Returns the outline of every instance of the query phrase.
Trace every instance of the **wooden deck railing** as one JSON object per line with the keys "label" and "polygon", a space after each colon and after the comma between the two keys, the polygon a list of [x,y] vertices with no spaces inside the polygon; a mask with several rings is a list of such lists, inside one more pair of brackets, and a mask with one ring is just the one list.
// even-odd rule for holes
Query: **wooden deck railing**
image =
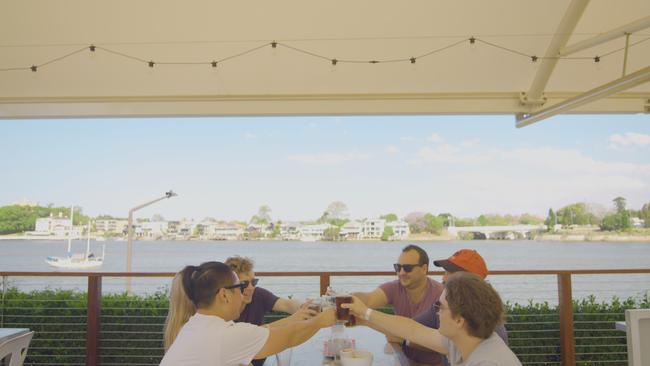
{"label": "wooden deck railing", "polygon": [[[572,294],[572,276],[581,275],[650,274],[650,268],[644,269],[597,269],[575,270],[525,270],[503,271],[490,271],[490,276],[509,275],[548,275],[557,277],[558,302],[560,321],[560,341],[562,365],[568,366],[576,364]],[[102,278],[107,277],[173,277],[175,272],[31,272],[0,272],[0,277],[87,277],[88,284],[87,318],[86,341],[86,365],[91,366],[98,366],[100,362],[99,348],[101,332],[101,312]],[[256,275],[262,277],[320,277],[320,294],[324,294],[329,285],[331,277],[346,276],[394,276],[395,272],[355,272],[351,271],[331,272],[303,271],[305,272],[257,272]],[[429,275],[443,275],[441,271],[432,271]]]}

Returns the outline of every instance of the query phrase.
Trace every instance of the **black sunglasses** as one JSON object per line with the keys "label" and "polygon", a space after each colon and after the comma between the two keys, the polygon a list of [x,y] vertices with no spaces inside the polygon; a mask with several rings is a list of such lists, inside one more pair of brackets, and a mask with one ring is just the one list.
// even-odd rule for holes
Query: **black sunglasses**
{"label": "black sunglasses", "polygon": [[223,288],[228,289],[234,289],[239,288],[242,294],[244,291],[248,285],[248,284],[244,282],[241,282],[236,284],[228,286],[224,286]]}
{"label": "black sunglasses", "polygon": [[245,284],[245,286],[244,288],[248,287],[249,284],[252,284],[253,287],[256,287],[259,281],[259,279],[257,278],[252,278],[254,279],[250,280],[241,281],[242,284]]}
{"label": "black sunglasses", "polygon": [[395,272],[400,272],[401,269],[405,270],[404,271],[404,272],[409,273],[416,267],[423,266],[423,264],[403,264],[395,263],[393,265]]}

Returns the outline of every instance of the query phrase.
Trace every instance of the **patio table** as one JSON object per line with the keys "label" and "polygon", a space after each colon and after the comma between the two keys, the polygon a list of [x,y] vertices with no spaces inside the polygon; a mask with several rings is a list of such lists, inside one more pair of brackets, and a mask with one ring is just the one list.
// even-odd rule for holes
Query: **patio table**
{"label": "patio table", "polygon": [[[347,337],[355,340],[355,349],[370,351],[373,355],[373,366],[412,366],[411,362],[403,353],[399,344],[387,343],[385,335],[365,326],[349,327],[345,330]],[[330,359],[324,358],[323,354],[326,341],[330,338],[331,332],[331,328],[325,328],[316,333],[311,339],[301,345],[294,348],[292,354],[292,360],[291,365],[339,365]]]}

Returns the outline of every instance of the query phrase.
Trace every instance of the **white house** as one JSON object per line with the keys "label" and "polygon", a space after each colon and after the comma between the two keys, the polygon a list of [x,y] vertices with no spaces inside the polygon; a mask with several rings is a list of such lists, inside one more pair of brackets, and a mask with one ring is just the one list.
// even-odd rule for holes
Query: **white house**
{"label": "white house", "polygon": [[144,222],[140,224],[144,238],[150,238],[155,239],[166,235],[168,226],[166,221],[154,221],[152,222]]}
{"label": "white house", "polygon": [[101,219],[95,221],[95,228],[98,233],[105,233],[122,234],[127,231],[128,224],[128,220],[108,219]]}
{"label": "white house", "polygon": [[35,227],[35,231],[28,233],[31,235],[47,235],[45,236],[53,235],[59,237],[64,237],[70,235],[73,237],[77,237],[81,236],[81,228],[73,228],[71,219],[60,214],[55,218],[51,213],[49,217],[36,219]]}
{"label": "white house", "polygon": [[306,240],[315,239],[322,239],[325,231],[333,225],[326,223],[324,224],[304,225],[298,228],[300,235],[301,239],[308,239]]}
{"label": "white house", "polygon": [[300,235],[299,229],[302,225],[297,222],[284,222],[280,224],[280,234],[283,239],[288,240],[295,240],[300,239]]}
{"label": "white house", "polygon": [[237,240],[243,237],[245,232],[245,228],[239,225],[233,224],[221,224],[213,223],[206,226],[205,229],[204,234],[207,238],[217,240]]}
{"label": "white house", "polygon": [[362,223],[353,220],[348,222],[342,226],[340,232],[340,236],[347,239],[359,239],[362,234]]}
{"label": "white house", "polygon": [[397,221],[390,222],[385,224],[393,229],[393,238],[398,239],[405,239],[409,236],[410,232],[409,226],[407,222],[401,220],[397,220]]}
{"label": "white house", "polygon": [[384,219],[368,219],[363,222],[361,236],[364,238],[379,238],[382,236],[386,222]]}

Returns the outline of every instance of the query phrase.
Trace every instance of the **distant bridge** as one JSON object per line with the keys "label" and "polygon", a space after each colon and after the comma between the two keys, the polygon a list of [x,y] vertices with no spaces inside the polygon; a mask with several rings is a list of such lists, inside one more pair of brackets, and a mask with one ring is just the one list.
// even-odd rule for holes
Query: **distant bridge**
{"label": "distant bridge", "polygon": [[483,236],[487,239],[530,239],[532,233],[542,232],[546,231],[546,225],[512,225],[510,226],[477,226],[459,227],[451,226],[447,228],[449,234],[454,237],[458,237],[460,233],[472,233],[475,235]]}

